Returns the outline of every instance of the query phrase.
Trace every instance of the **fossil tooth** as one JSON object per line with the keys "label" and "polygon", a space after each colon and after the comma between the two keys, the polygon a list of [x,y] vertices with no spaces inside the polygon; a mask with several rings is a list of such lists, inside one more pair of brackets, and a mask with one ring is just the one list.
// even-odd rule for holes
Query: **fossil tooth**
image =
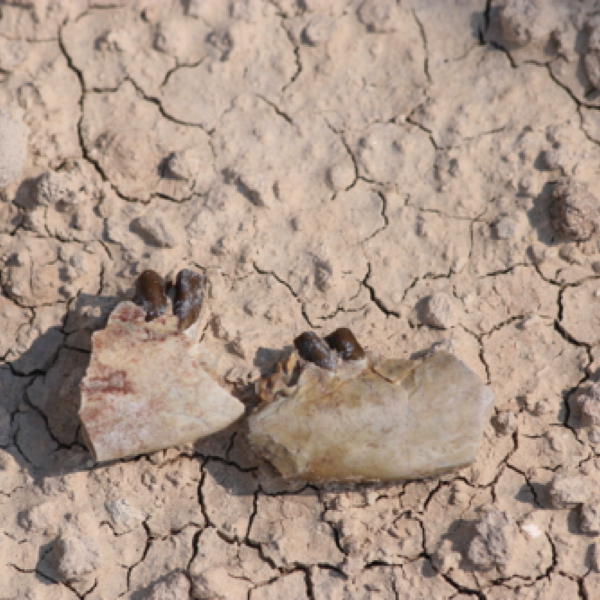
{"label": "fossil tooth", "polygon": [[359,360],[365,357],[365,353],[353,334],[349,328],[339,328],[325,338],[325,340],[331,349],[336,350],[341,358],[345,360]]}
{"label": "fossil tooth", "polygon": [[151,321],[163,315],[168,306],[168,300],[166,294],[166,287],[165,282],[159,274],[152,270],[147,270],[142,272],[136,281],[136,288],[134,302],[142,307],[146,314],[146,321]]}
{"label": "fossil tooth", "polygon": [[325,369],[335,370],[336,366],[336,361],[327,344],[312,331],[307,331],[294,339],[294,345],[300,357]]}
{"label": "fossil tooth", "polygon": [[263,402],[249,419],[249,439],[254,448],[274,464],[284,477],[315,481],[358,481],[397,480],[437,475],[469,465],[475,460],[481,437],[494,401],[493,394],[469,368],[453,355],[440,351],[425,359],[415,360],[385,359],[369,354],[362,360],[340,361],[335,372],[298,359],[299,352],[293,353],[274,375],[259,382],[258,390]]}
{"label": "fossil tooth", "polygon": [[179,320],[179,330],[183,331],[187,329],[199,319],[204,299],[207,277],[187,269],[182,269],[177,276],[175,286],[175,295],[173,311]]}
{"label": "fossil tooth", "polygon": [[155,451],[174,445],[186,443],[222,430],[238,419],[244,412],[244,405],[221,387],[203,367],[201,347],[180,330],[179,317],[166,314],[148,322],[145,309],[131,302],[122,302],[113,311],[104,330],[94,333],[92,339],[93,350],[90,364],[81,385],[81,405],[80,414],[87,446],[97,461],[107,461]]}

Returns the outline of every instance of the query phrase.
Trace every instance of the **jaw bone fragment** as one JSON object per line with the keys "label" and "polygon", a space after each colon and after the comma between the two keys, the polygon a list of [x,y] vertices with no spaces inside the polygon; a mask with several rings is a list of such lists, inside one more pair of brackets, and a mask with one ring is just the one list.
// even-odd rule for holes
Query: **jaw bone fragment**
{"label": "jaw bone fragment", "polygon": [[467,466],[475,460],[479,444],[494,401],[492,391],[457,358],[447,352],[438,352],[425,359],[414,360],[386,359],[364,352],[349,330],[343,328],[326,337],[327,345],[310,331],[295,339],[296,351],[279,366],[276,373],[257,384],[262,403],[249,420],[249,439],[255,449],[271,461],[284,477],[316,481],[387,481],[432,476]]}
{"label": "jaw bone fragment", "polygon": [[226,428],[244,414],[244,405],[224,389],[202,368],[201,351],[195,342],[204,293],[205,277],[184,269],[177,277],[174,292],[174,314],[168,314],[169,302],[164,281],[154,271],[146,271],[137,279],[135,302],[123,301],[113,311],[104,330],[94,333],[92,358],[86,374],[81,384],[82,399],[80,413],[86,443],[95,460],[108,461],[154,451],[195,440]]}

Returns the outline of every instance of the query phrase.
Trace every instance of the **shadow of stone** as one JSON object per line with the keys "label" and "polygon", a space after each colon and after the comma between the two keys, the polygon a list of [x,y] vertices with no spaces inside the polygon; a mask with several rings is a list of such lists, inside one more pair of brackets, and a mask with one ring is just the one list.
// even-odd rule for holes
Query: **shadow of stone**
{"label": "shadow of stone", "polygon": [[233,438],[239,430],[239,420],[225,429],[206,437],[197,440],[193,443],[194,453],[206,458],[218,458],[224,460],[228,460],[228,452],[233,443]]}
{"label": "shadow of stone", "polygon": [[14,204],[28,211],[33,210],[37,205],[37,191],[38,177],[34,178],[29,178],[22,181],[17,189],[13,200]]}
{"label": "shadow of stone", "polygon": [[0,415],[0,447],[4,447],[18,465],[28,470],[34,479],[46,477],[53,473],[60,474],[81,470],[85,464],[84,444],[78,413],[81,400],[79,386],[89,364],[92,333],[105,326],[109,313],[120,299],[113,297],[99,297],[81,293],[70,311],[62,318],[63,323],[50,328],[36,339],[30,347],[10,365],[0,367],[0,395],[4,411]]}
{"label": "shadow of stone", "polygon": [[282,348],[271,348],[259,347],[257,350],[252,364],[259,369],[262,378],[274,373],[277,365],[288,357],[289,357],[293,350],[292,346],[289,345]]}
{"label": "shadow of stone", "polygon": [[35,339],[33,343],[28,350],[11,363],[14,370],[21,375],[30,375],[36,372],[46,372],[52,365],[56,358],[58,352],[64,342],[64,335],[62,330],[62,326],[57,325],[46,330],[44,334]]}
{"label": "shadow of stone", "polygon": [[476,520],[456,519],[450,524],[446,533],[440,538],[439,547],[447,540],[450,542],[450,548],[452,552],[457,552],[461,556],[459,568],[469,573],[473,573],[480,570],[468,559],[468,551],[470,543],[477,536],[476,524]]}
{"label": "shadow of stone", "polygon": [[[428,295],[419,299],[415,306],[415,310],[417,318],[419,323],[424,324],[428,322],[427,315],[427,308],[432,296]],[[424,356],[428,350],[424,350],[422,351],[413,353],[419,358]],[[442,328],[434,327],[434,329],[440,329]]]}
{"label": "shadow of stone", "polygon": [[538,241],[548,246],[557,245],[560,240],[558,235],[551,224],[550,215],[550,207],[552,203],[552,193],[554,184],[550,182],[544,185],[541,192],[533,200],[533,207],[529,210],[527,215],[531,226],[536,232]]}
{"label": "shadow of stone", "polygon": [[125,299],[113,296],[97,296],[84,293],[81,293],[77,299],[72,309],[68,312],[65,325],[64,330],[68,337],[66,343],[68,347],[84,351],[91,352],[91,338],[94,332],[104,328],[111,312],[117,304]]}
{"label": "shadow of stone", "polygon": [[[130,600],[144,600],[148,598],[182,598],[185,593],[189,593],[190,584],[188,578],[184,571],[180,570],[176,570],[166,574],[154,580],[142,589],[135,591],[129,596]],[[177,578],[182,576],[186,579],[179,581]],[[187,584],[183,583],[187,579]]]}
{"label": "shadow of stone", "polygon": [[567,529],[571,535],[575,535],[580,537],[589,538],[590,542],[594,541],[596,534],[589,533],[582,531],[581,526],[581,505],[578,505],[577,507],[570,509],[568,514],[567,521]]}
{"label": "shadow of stone", "polygon": [[540,508],[536,502],[536,497],[530,486],[524,483],[518,490],[516,494],[512,497],[517,501],[524,504],[528,504],[532,509],[538,509]]}
{"label": "shadow of stone", "polygon": [[256,478],[251,471],[242,471],[238,466],[233,463],[227,463],[221,460],[211,459],[205,464],[204,469],[221,488],[225,490],[227,495],[244,497],[253,496],[257,488]]}

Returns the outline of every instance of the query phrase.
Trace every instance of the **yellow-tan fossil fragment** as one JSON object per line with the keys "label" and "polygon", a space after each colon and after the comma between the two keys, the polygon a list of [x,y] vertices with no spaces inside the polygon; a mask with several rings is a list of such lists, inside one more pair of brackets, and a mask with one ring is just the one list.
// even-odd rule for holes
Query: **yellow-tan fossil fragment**
{"label": "yellow-tan fossil fragment", "polygon": [[366,354],[358,360],[342,360],[342,353],[332,351],[334,368],[318,354],[321,366],[303,354],[297,338],[295,351],[273,376],[259,382],[258,390],[263,402],[249,419],[249,439],[254,448],[274,464],[284,477],[316,481],[387,481],[432,476],[467,466],[475,460],[482,435],[494,401],[493,394],[469,368],[453,355],[440,351],[427,358],[413,361],[388,359]]}
{"label": "yellow-tan fossil fragment", "polygon": [[190,338],[189,331],[181,329],[182,317],[177,314],[162,314],[149,320],[146,308],[127,301],[119,304],[112,313],[104,330],[94,333],[92,340],[93,350],[90,364],[81,386],[82,397],[80,414],[87,446],[97,461],[107,461],[150,452],[202,438],[225,428],[242,416],[244,405],[222,388],[203,367],[201,347]]}

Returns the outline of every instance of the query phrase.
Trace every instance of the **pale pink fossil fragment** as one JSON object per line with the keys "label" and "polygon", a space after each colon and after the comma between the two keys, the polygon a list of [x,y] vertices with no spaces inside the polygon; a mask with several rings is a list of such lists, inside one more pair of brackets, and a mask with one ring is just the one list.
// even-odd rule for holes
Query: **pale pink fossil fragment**
{"label": "pale pink fossil fragment", "polygon": [[226,391],[203,367],[201,347],[180,329],[181,318],[177,315],[164,314],[147,322],[147,311],[134,303],[126,301],[119,304],[112,313],[105,329],[93,334],[93,350],[90,364],[81,385],[82,401],[80,414],[87,446],[97,461],[107,461],[154,451],[202,438],[225,428],[242,416],[244,405]]}
{"label": "pale pink fossil fragment", "polygon": [[329,358],[322,340],[300,336],[295,342],[297,350],[279,366],[277,373],[259,382],[258,390],[263,402],[249,419],[249,439],[254,448],[274,464],[284,477],[311,480],[359,481],[394,480],[431,476],[467,466],[475,460],[484,428],[488,421],[494,400],[493,394],[471,370],[455,356],[445,352],[438,352],[427,358],[417,360],[385,359],[372,354],[347,351],[347,347],[330,342],[338,332],[325,338],[331,349]]}

